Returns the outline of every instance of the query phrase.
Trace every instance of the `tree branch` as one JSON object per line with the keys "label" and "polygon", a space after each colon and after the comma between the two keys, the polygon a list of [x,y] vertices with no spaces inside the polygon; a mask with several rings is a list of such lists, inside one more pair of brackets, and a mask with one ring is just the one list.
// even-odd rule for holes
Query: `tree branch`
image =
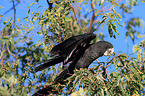
{"label": "tree branch", "polygon": [[13,3],[14,15],[14,17],[13,28],[15,27],[16,15],[16,8],[15,7],[14,0],[12,1]]}
{"label": "tree branch", "polygon": [[80,25],[79,24],[78,20],[76,16],[76,12],[72,5],[71,5],[69,1],[69,7],[72,8],[76,22],[77,22],[77,24],[83,33],[84,33],[84,32]]}
{"label": "tree branch", "polygon": [[89,26],[90,25],[88,32],[89,34],[92,28],[93,22],[94,22],[95,14],[93,3],[93,0],[91,0],[91,5],[93,12],[92,18],[91,18],[90,22]]}
{"label": "tree branch", "polygon": [[[4,16],[6,14],[14,8],[12,6],[10,9],[5,12],[4,11]],[[16,6],[21,3],[18,2],[18,3],[14,5]]]}
{"label": "tree branch", "polygon": [[[100,63],[105,63],[103,64],[107,63],[106,68],[112,64],[111,61],[112,63],[113,59],[117,58],[121,55],[118,55],[114,57],[109,61],[107,62],[99,62],[96,58],[97,63],[100,65],[102,64]],[[110,63],[110,64],[109,65],[109,63]]]}
{"label": "tree branch", "polygon": [[97,30],[102,23],[107,19],[105,18],[103,18],[103,19],[99,25],[98,25],[96,29],[95,29],[90,33],[92,33]]}
{"label": "tree branch", "polygon": [[53,3],[51,3],[47,0],[46,0],[49,6],[49,10],[51,11]]}
{"label": "tree branch", "polygon": [[11,52],[9,49],[8,42],[6,43],[7,49],[9,54],[11,55],[16,59],[17,59],[16,56],[12,53]]}
{"label": "tree branch", "polygon": [[72,23],[74,22],[70,21],[70,25],[72,33],[74,31],[73,28],[73,24]]}
{"label": "tree branch", "polygon": [[2,58],[4,51],[3,49],[1,52],[0,60]]}
{"label": "tree branch", "polygon": [[[110,10],[113,8],[113,6],[111,6],[110,5],[106,7],[104,9],[102,5],[102,8],[100,10],[98,10],[98,13]],[[97,26],[97,28],[94,29],[93,31],[89,32],[92,33],[98,29],[101,24],[105,22],[106,19],[106,17],[104,17],[100,24]],[[108,7],[109,7],[109,8]],[[108,8],[108,9],[107,8]]]}

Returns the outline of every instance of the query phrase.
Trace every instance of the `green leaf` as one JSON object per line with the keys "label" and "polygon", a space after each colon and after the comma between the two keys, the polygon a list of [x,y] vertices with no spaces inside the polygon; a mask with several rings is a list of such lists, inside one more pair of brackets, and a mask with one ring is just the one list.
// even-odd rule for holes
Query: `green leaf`
{"label": "green leaf", "polygon": [[37,34],[41,34],[41,32],[37,32]]}
{"label": "green leaf", "polygon": [[114,26],[111,22],[111,30],[112,28],[114,32],[115,30],[116,34],[117,32],[118,34],[119,35],[118,31],[116,30],[116,26]]}
{"label": "green leaf", "polygon": [[4,37],[6,38],[0,38],[1,41],[8,41],[9,39],[9,37]]}
{"label": "green leaf", "polygon": [[145,35],[140,35],[139,33],[138,38],[144,38],[145,36]]}
{"label": "green leaf", "polygon": [[118,3],[114,2],[113,4],[114,4],[118,7],[119,6]]}
{"label": "green leaf", "polygon": [[84,1],[82,0],[78,0],[75,2],[81,3]]}
{"label": "green leaf", "polygon": [[5,17],[2,15],[0,15],[0,17]]}
{"label": "green leaf", "polygon": [[31,3],[28,7],[29,8],[36,3],[33,3],[35,2]]}
{"label": "green leaf", "polygon": [[117,15],[119,18],[121,22],[122,18],[120,14],[118,12]]}
{"label": "green leaf", "polygon": [[109,24],[108,26],[108,30],[111,38],[113,36],[113,32],[111,26],[111,24]]}
{"label": "green leaf", "polygon": [[135,52],[141,50],[139,46],[135,45],[133,47],[133,52]]}
{"label": "green leaf", "polygon": [[66,18],[65,17],[65,21],[72,21],[72,18],[70,17]]}
{"label": "green leaf", "polygon": [[30,14],[30,8],[28,11],[28,14]]}
{"label": "green leaf", "polygon": [[14,46],[14,41],[12,37],[10,37],[9,40],[11,42],[11,46]]}

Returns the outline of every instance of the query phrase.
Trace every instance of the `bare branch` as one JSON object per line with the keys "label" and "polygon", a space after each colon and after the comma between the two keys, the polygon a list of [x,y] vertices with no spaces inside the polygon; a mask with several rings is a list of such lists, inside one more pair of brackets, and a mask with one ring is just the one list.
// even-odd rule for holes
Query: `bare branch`
{"label": "bare branch", "polygon": [[3,55],[4,50],[2,50],[0,58],[1,59]]}
{"label": "bare branch", "polygon": [[46,0],[49,6],[49,10],[51,11],[53,3],[51,3],[47,0]]}
{"label": "bare branch", "polygon": [[16,8],[15,7],[14,0],[12,1],[13,3],[14,15],[14,17],[13,28],[15,27],[16,15]]}
{"label": "bare branch", "polygon": [[99,25],[98,25],[96,29],[95,29],[90,33],[92,33],[97,30],[102,23],[107,19],[105,18],[103,18],[103,19]]}
{"label": "bare branch", "polygon": [[7,49],[9,54],[11,55],[16,59],[17,59],[16,56],[12,53],[11,52],[9,49],[8,42],[6,43]]}
{"label": "bare branch", "polygon": [[[100,65],[102,64],[100,63],[105,63],[103,64],[107,63],[106,68],[112,64],[111,62],[116,58],[117,58],[121,55],[118,55],[114,57],[109,61],[107,62],[99,62],[96,58],[97,63]],[[110,64],[109,65],[109,63],[110,63]]]}
{"label": "bare branch", "polygon": [[[5,12],[4,11],[4,15],[8,13],[9,11],[13,10],[13,7],[10,8],[10,9]],[[14,5],[16,6],[21,3],[18,2],[18,3]]]}
{"label": "bare branch", "polygon": [[69,1],[69,7],[71,7],[73,11],[75,19],[76,19],[77,24],[83,33],[84,33],[84,32],[80,25],[79,24],[78,20],[76,16],[76,12],[74,8],[70,3]]}
{"label": "bare branch", "polygon": [[96,60],[99,65],[101,65],[101,64],[98,60],[97,58]]}
{"label": "bare branch", "polygon": [[73,26],[72,22],[73,23],[74,22],[70,21],[70,25],[72,33],[74,31]]}
{"label": "bare branch", "polygon": [[95,14],[93,3],[93,0],[91,0],[91,5],[93,12],[92,18],[91,18],[90,22],[90,26],[88,32],[89,34],[92,28],[93,22],[94,22]]}

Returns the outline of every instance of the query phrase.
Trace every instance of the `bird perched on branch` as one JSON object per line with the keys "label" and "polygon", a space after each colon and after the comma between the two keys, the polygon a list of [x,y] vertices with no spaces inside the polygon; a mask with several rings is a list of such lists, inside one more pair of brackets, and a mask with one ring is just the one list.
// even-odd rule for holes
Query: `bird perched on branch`
{"label": "bird perched on branch", "polygon": [[[40,71],[46,68],[59,63],[62,62],[63,62],[64,65],[68,63],[69,63],[69,66],[63,71],[60,74],[54,81],[60,83],[62,83],[64,79],[65,79],[71,76],[74,72],[73,72],[75,68],[79,70],[81,68],[88,68],[91,63],[96,59],[104,55],[109,55],[110,52],[112,54],[114,52],[113,45],[110,43],[106,41],[100,41],[96,43],[92,44],[89,43],[97,36],[95,34],[91,33],[81,34],[83,35],[74,36],[72,37],[67,39],[61,43],[53,47],[50,53],[51,53],[51,56],[55,57],[49,60],[44,62],[45,63],[35,68],[35,72]],[[40,90],[32,96],[43,96],[47,95],[51,92],[53,88],[49,86],[46,86],[46,87]]]}

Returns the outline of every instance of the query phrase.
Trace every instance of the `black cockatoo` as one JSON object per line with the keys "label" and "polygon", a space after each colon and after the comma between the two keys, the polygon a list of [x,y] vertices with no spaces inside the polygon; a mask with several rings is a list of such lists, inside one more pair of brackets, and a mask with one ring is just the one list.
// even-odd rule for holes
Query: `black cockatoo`
{"label": "black cockatoo", "polygon": [[[61,43],[53,47],[51,51],[51,56],[55,57],[49,60],[44,62],[45,63],[41,65],[37,67],[36,66],[35,72],[40,71],[46,68],[59,63],[62,62],[65,64],[69,63],[69,66],[62,72],[60,74],[54,81],[57,82],[62,83],[64,79],[65,79],[71,76],[74,72],[73,72],[75,68],[79,70],[81,68],[88,68],[91,63],[96,59],[104,55],[108,55],[110,53],[112,54],[114,52],[113,45],[110,43],[106,41],[100,41],[96,43],[92,44],[89,43],[97,36],[95,34],[91,33],[81,34],[83,35],[74,36],[72,37],[67,39]],[[52,87],[48,86],[46,86],[46,87],[40,90],[32,96],[43,96],[48,95],[51,91]]]}

